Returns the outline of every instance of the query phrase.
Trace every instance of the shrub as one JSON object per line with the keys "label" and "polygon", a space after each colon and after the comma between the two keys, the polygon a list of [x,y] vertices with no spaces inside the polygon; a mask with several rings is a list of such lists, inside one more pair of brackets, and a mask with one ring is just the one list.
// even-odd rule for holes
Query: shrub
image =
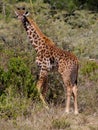
{"label": "shrub", "polygon": [[32,76],[30,71],[28,67],[26,65],[22,60],[20,57],[16,57],[18,58],[11,58],[8,65],[8,72],[10,76],[9,80],[10,84],[10,86],[13,86],[13,90],[21,95],[21,96],[25,96],[30,97],[33,92],[33,95],[31,96],[35,97],[37,94],[37,93],[34,80],[33,81],[33,76]]}
{"label": "shrub", "polygon": [[93,80],[97,80],[98,78],[97,69],[98,71],[98,64],[96,62],[92,61],[87,61],[87,63],[86,61],[81,69],[81,73],[85,76],[91,80],[92,79]]}
{"label": "shrub", "polygon": [[35,85],[35,80],[34,82],[33,77],[28,67],[27,66],[20,57],[13,57],[15,58],[11,58],[8,63],[8,70],[6,71],[5,72],[3,68],[0,68],[0,89],[3,91],[0,91],[0,115],[7,118],[10,117],[17,117],[18,114],[24,114],[28,112],[28,109],[31,103],[31,99],[36,99],[38,98],[38,94]]}
{"label": "shrub", "polygon": [[69,11],[74,11],[72,10],[76,9],[76,0],[56,0],[58,1],[52,0],[47,0],[49,1],[45,0],[44,1],[44,2],[48,2],[51,6],[51,8],[56,9],[67,9]]}
{"label": "shrub", "polygon": [[5,89],[8,85],[9,81],[8,83],[9,77],[8,73],[3,70],[4,69],[0,67],[0,96],[1,96]]}

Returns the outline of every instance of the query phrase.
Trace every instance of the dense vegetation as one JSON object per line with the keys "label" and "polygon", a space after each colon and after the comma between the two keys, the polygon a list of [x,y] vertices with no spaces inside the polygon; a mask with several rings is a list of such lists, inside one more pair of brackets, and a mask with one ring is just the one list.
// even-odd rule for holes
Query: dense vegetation
{"label": "dense vegetation", "polygon": [[[35,62],[36,53],[30,44],[22,25],[16,18],[14,12],[14,8],[20,6],[26,7],[26,8],[30,13],[32,18],[36,21],[42,32],[52,39],[59,47],[65,50],[72,51],[78,57],[80,61],[80,65],[78,81],[79,93],[79,110],[81,114],[85,114],[81,118],[83,126],[87,121],[85,115],[93,114],[95,117],[98,113],[98,60],[97,62],[98,54],[98,20],[97,22],[98,17],[97,8],[98,4],[97,0],[93,1],[94,0],[84,0],[86,1],[78,0],[18,0],[1,0],[0,3],[0,118],[7,119],[16,119],[21,116],[26,118],[31,116],[32,118],[32,113],[36,114],[42,110],[42,113],[44,113],[42,105],[40,101],[39,96],[36,89],[36,84],[38,77],[39,72]],[[65,95],[63,89],[63,83],[60,76],[57,72],[49,73],[48,82],[48,86],[49,88],[46,97],[46,99],[49,105],[58,106],[59,112],[65,105]],[[71,129],[71,125],[69,121],[65,121],[65,119],[57,120],[59,119],[53,120],[51,116],[52,121],[52,125],[50,129]],[[94,130],[92,129],[95,128],[90,126],[90,130]],[[55,108],[51,108],[53,113],[53,109]]]}

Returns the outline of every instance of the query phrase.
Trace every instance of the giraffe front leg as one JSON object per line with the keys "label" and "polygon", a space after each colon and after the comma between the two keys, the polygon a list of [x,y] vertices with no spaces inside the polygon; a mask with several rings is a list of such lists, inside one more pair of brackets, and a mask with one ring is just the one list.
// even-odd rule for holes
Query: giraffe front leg
{"label": "giraffe front leg", "polygon": [[47,71],[45,70],[41,70],[40,72],[39,79],[37,83],[37,87],[40,98],[44,106],[48,109],[48,107],[47,103],[46,103],[44,98],[42,94],[42,90],[41,92],[42,87],[44,84],[45,80],[47,77]]}
{"label": "giraffe front leg", "polygon": [[46,76],[45,81],[43,85],[43,88],[42,93],[44,97],[44,99],[47,95],[48,87],[47,81],[48,83],[48,76],[47,78]]}

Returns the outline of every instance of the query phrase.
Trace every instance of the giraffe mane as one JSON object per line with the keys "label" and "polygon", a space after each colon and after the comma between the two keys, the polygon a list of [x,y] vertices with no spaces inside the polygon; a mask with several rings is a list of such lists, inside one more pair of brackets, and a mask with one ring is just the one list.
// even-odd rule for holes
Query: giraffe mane
{"label": "giraffe mane", "polygon": [[36,29],[38,33],[42,38],[43,36],[44,41],[45,39],[46,44],[55,45],[53,41],[43,34],[37,25],[30,17],[26,17],[28,21],[30,24],[30,25],[34,25],[34,26]]}

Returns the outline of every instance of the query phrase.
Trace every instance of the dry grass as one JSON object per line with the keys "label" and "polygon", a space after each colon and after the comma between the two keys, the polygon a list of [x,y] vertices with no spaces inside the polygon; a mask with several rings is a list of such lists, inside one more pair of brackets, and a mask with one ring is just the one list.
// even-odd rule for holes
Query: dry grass
{"label": "dry grass", "polygon": [[18,117],[18,118],[14,120],[15,119],[7,120],[1,119],[0,122],[0,130],[66,130],[97,130],[98,126],[98,117],[94,115],[85,115],[82,113],[76,116],[72,113],[71,112],[68,116],[65,112],[64,114],[64,108],[62,108],[59,106],[55,107],[53,106],[52,105],[48,111],[42,107],[34,106],[35,107],[30,110],[31,111],[31,115],[29,115],[26,117]]}

